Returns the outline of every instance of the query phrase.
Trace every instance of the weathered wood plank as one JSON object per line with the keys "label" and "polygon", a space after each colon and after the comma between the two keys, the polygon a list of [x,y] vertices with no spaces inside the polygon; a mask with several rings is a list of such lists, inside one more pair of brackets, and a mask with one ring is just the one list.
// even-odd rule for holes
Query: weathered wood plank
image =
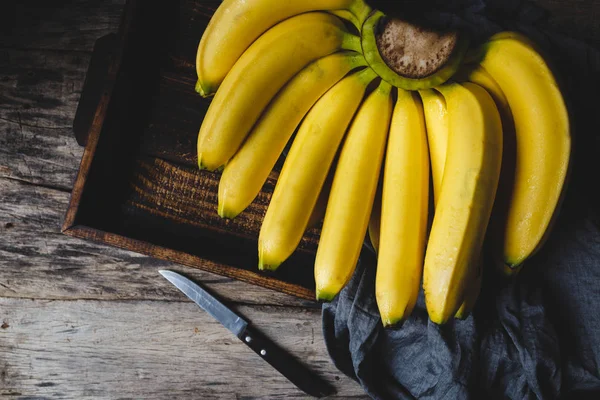
{"label": "weathered wood plank", "polygon": [[61,221],[67,208],[69,193],[12,180],[0,178],[0,297],[14,297],[40,299],[159,300],[181,300],[182,296],[156,272],[161,268],[171,268],[185,273],[203,283],[212,291],[227,301],[241,303],[318,307],[317,303],[304,301],[291,296],[214,274],[185,267],[89,241],[72,238],[60,233]]}
{"label": "weathered wood plank", "polygon": [[89,60],[89,54],[63,53],[44,51],[0,50],[0,177],[8,177],[42,185],[70,190],[80,162],[83,151],[76,143],[71,127]]}
{"label": "weathered wood plank", "polygon": [[[268,399],[283,398],[309,398],[276,372],[229,332],[191,302],[154,302],[30,301],[22,299],[0,299],[0,383],[0,396],[35,396],[58,399],[113,398],[171,399],[254,398]],[[338,394],[332,398],[366,398],[358,385],[335,369],[327,355],[321,332],[319,312],[292,308],[243,306],[236,309],[280,346],[288,351],[337,388]]]}
{"label": "weathered wood plank", "polygon": [[74,115],[81,92],[91,54],[82,53],[30,50],[0,49],[0,118],[6,121],[27,126],[52,129],[63,128],[71,128]]}
{"label": "weathered wood plank", "polygon": [[120,20],[125,0],[84,0],[43,2],[38,0],[21,0],[4,4],[7,19],[6,34],[0,35],[0,47],[15,48],[64,50],[73,51],[91,51],[94,41],[99,37],[117,30]]}
{"label": "weathered wood plank", "polygon": [[26,126],[0,120],[0,178],[10,178],[43,186],[52,187],[66,191],[70,191],[78,168],[82,153],[82,149],[78,147],[70,129],[51,129]]}

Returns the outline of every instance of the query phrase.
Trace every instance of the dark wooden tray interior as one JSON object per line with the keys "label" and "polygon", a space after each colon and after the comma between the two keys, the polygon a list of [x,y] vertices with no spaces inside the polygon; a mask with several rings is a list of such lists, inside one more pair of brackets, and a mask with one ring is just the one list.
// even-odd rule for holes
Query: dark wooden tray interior
{"label": "dark wooden tray interior", "polygon": [[118,37],[118,49],[114,56],[101,100],[95,109],[88,142],[65,221],[64,232],[74,236],[92,239],[196,267],[268,287],[308,299],[314,298],[313,264],[319,228],[308,231],[295,254],[274,273],[260,273],[257,268],[257,240],[260,226],[274,187],[278,166],[274,171],[256,201],[235,220],[223,220],[217,214],[217,193],[219,173],[201,172],[196,165],[196,141],[197,133],[210,102],[195,93],[195,55],[198,42],[210,18],[220,1],[161,0],[128,2]]}

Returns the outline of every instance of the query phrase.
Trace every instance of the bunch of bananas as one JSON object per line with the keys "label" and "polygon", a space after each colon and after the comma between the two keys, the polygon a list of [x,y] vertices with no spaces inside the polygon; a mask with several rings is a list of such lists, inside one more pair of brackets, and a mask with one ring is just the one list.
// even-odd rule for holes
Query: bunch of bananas
{"label": "bunch of bananas", "polygon": [[430,319],[438,324],[469,314],[480,292],[484,244],[489,247],[501,270],[512,275],[540,248],[549,232],[564,190],[570,165],[571,141],[568,112],[554,75],[535,45],[518,33],[502,32],[473,49],[459,33],[442,34],[413,26],[405,21],[391,20],[359,0],[223,0],[201,38],[197,55],[198,92],[203,96],[214,96],[198,135],[198,161],[200,169],[222,170],[218,196],[218,215],[233,219],[254,200],[288,143],[292,143],[277,182],[259,234],[259,268],[274,270],[294,252],[309,225],[323,222],[314,268],[318,299],[327,301],[335,297],[353,274],[366,233],[377,252],[376,298],[384,326],[395,325],[410,316],[422,283]]}

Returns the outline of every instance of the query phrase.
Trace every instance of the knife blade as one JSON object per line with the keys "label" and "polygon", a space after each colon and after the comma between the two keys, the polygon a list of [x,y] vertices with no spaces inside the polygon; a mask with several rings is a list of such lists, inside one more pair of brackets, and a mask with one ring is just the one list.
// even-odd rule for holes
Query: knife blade
{"label": "knife blade", "polygon": [[196,283],[181,274],[168,270],[159,270],[160,274],[170,282],[201,308],[218,321],[276,370],[301,390],[314,397],[322,397],[331,395],[335,393],[335,389],[329,384],[316,375],[294,358],[261,334],[246,320],[234,312]]}

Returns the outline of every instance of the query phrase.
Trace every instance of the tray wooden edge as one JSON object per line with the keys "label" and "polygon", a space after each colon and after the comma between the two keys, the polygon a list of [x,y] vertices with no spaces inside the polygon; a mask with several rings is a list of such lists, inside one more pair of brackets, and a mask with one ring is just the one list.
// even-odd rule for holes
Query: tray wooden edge
{"label": "tray wooden edge", "polygon": [[84,188],[92,163],[105,118],[110,102],[117,76],[119,72],[129,35],[129,29],[131,25],[137,0],[127,0],[124,9],[117,36],[117,44],[113,59],[110,65],[102,94],[97,107],[91,124],[87,142],[74,183],[61,231],[65,233],[75,224],[76,218]]}
{"label": "tray wooden edge", "polygon": [[277,279],[257,272],[249,271],[216,263],[191,254],[156,245],[151,243],[110,232],[103,231],[83,225],[74,225],[63,228],[63,233],[72,237],[99,242],[159,259],[195,268],[249,283],[294,296],[309,301],[316,301],[312,290]]}

